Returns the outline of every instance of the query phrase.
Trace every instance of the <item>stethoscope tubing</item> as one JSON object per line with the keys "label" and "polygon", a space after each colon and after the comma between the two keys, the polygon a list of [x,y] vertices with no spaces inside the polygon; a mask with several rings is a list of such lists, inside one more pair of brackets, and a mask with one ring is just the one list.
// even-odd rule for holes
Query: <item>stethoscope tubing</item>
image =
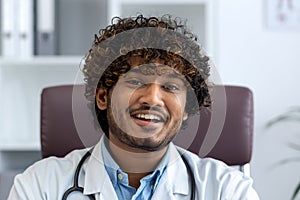
{"label": "stethoscope tubing", "polygon": [[[63,195],[62,200],[67,200],[67,197],[73,192],[79,192],[83,193],[84,188],[79,186],[79,183],[78,185],[80,171],[82,167],[82,166],[87,159],[91,154],[93,148],[84,154],[84,155],[81,159],[76,168],[75,173],[73,179],[73,186],[71,187],[67,190],[65,192]],[[95,200],[95,197],[92,195],[90,195],[88,196],[90,200]]]}

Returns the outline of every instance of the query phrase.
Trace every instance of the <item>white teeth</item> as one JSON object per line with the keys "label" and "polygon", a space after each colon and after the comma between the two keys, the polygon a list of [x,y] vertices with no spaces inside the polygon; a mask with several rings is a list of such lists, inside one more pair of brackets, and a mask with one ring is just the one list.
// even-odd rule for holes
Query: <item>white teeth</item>
{"label": "white teeth", "polygon": [[136,118],[145,119],[156,120],[160,121],[161,119],[161,118],[155,115],[151,114],[136,114]]}

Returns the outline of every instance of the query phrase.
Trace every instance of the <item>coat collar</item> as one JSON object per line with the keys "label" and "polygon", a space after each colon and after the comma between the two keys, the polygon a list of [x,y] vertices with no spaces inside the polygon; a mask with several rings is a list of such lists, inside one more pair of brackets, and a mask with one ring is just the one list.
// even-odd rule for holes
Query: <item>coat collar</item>
{"label": "coat collar", "polygon": [[[167,167],[165,172],[162,176],[156,190],[153,195],[153,199],[172,199],[173,195],[178,194],[184,195],[188,195],[190,189],[189,184],[189,175],[187,171],[186,167],[181,157],[182,151],[179,152],[176,146],[172,143],[170,143],[170,159]],[[113,186],[107,173],[104,165],[101,148],[101,145],[104,145],[104,137],[102,137],[99,142],[95,145],[94,149],[87,163],[85,171],[84,186],[84,195],[95,194],[100,193],[100,196],[104,199],[108,199],[117,200],[117,196],[114,190]]]}
{"label": "coat collar", "polygon": [[155,192],[154,191],[153,199],[158,199],[157,196],[160,199],[173,199],[175,194],[187,195],[189,194],[190,188],[188,182],[189,184],[189,175],[187,171],[186,167],[181,157],[182,156],[179,152],[176,146],[172,143],[171,142],[169,147],[171,154],[169,162],[165,172],[162,177]]}

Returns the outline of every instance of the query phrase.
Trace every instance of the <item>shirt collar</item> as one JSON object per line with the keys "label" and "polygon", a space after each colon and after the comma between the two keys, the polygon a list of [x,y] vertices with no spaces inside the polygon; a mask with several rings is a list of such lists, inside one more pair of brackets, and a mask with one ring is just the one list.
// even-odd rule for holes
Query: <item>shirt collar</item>
{"label": "shirt collar", "polygon": [[107,188],[109,187],[112,190],[114,190],[109,177],[105,169],[102,154],[102,150],[101,146],[103,142],[103,135],[100,140],[95,146],[89,159],[87,162],[87,164],[85,172],[86,173],[84,181],[84,191],[83,193],[87,195],[90,194],[94,194],[102,191],[104,187]]}
{"label": "shirt collar", "polygon": [[120,170],[119,166],[112,157],[106,145],[107,141],[107,140],[104,136],[104,138],[101,145],[102,154],[103,160],[105,164],[105,168],[110,178],[113,185],[115,186],[117,183],[117,174]]}

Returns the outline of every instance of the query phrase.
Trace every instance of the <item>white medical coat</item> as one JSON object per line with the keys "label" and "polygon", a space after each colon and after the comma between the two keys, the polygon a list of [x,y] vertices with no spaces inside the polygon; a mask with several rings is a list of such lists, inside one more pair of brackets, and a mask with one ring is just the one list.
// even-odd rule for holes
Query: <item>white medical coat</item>
{"label": "white medical coat", "polygon": [[[162,176],[152,197],[155,200],[190,200],[192,180],[188,173],[185,165],[179,154],[183,154],[188,162],[195,179],[195,199],[200,200],[255,200],[259,199],[256,192],[252,187],[252,179],[245,176],[240,172],[227,166],[222,162],[209,158],[201,159],[196,155],[176,146],[171,143],[169,147],[173,156],[165,172]],[[82,150],[75,150],[63,158],[52,157],[39,161],[31,166],[21,174],[16,176],[8,200],[36,200],[41,199],[46,200],[57,200],[61,199],[65,191],[73,185],[73,181],[74,173],[79,161],[88,149]],[[117,196],[109,177],[103,164],[101,148],[102,142],[100,141],[95,147],[90,157],[84,164],[80,172],[79,181],[79,185],[84,188],[84,195],[93,194],[97,200],[117,200]],[[72,196],[67,199],[85,199]]]}

